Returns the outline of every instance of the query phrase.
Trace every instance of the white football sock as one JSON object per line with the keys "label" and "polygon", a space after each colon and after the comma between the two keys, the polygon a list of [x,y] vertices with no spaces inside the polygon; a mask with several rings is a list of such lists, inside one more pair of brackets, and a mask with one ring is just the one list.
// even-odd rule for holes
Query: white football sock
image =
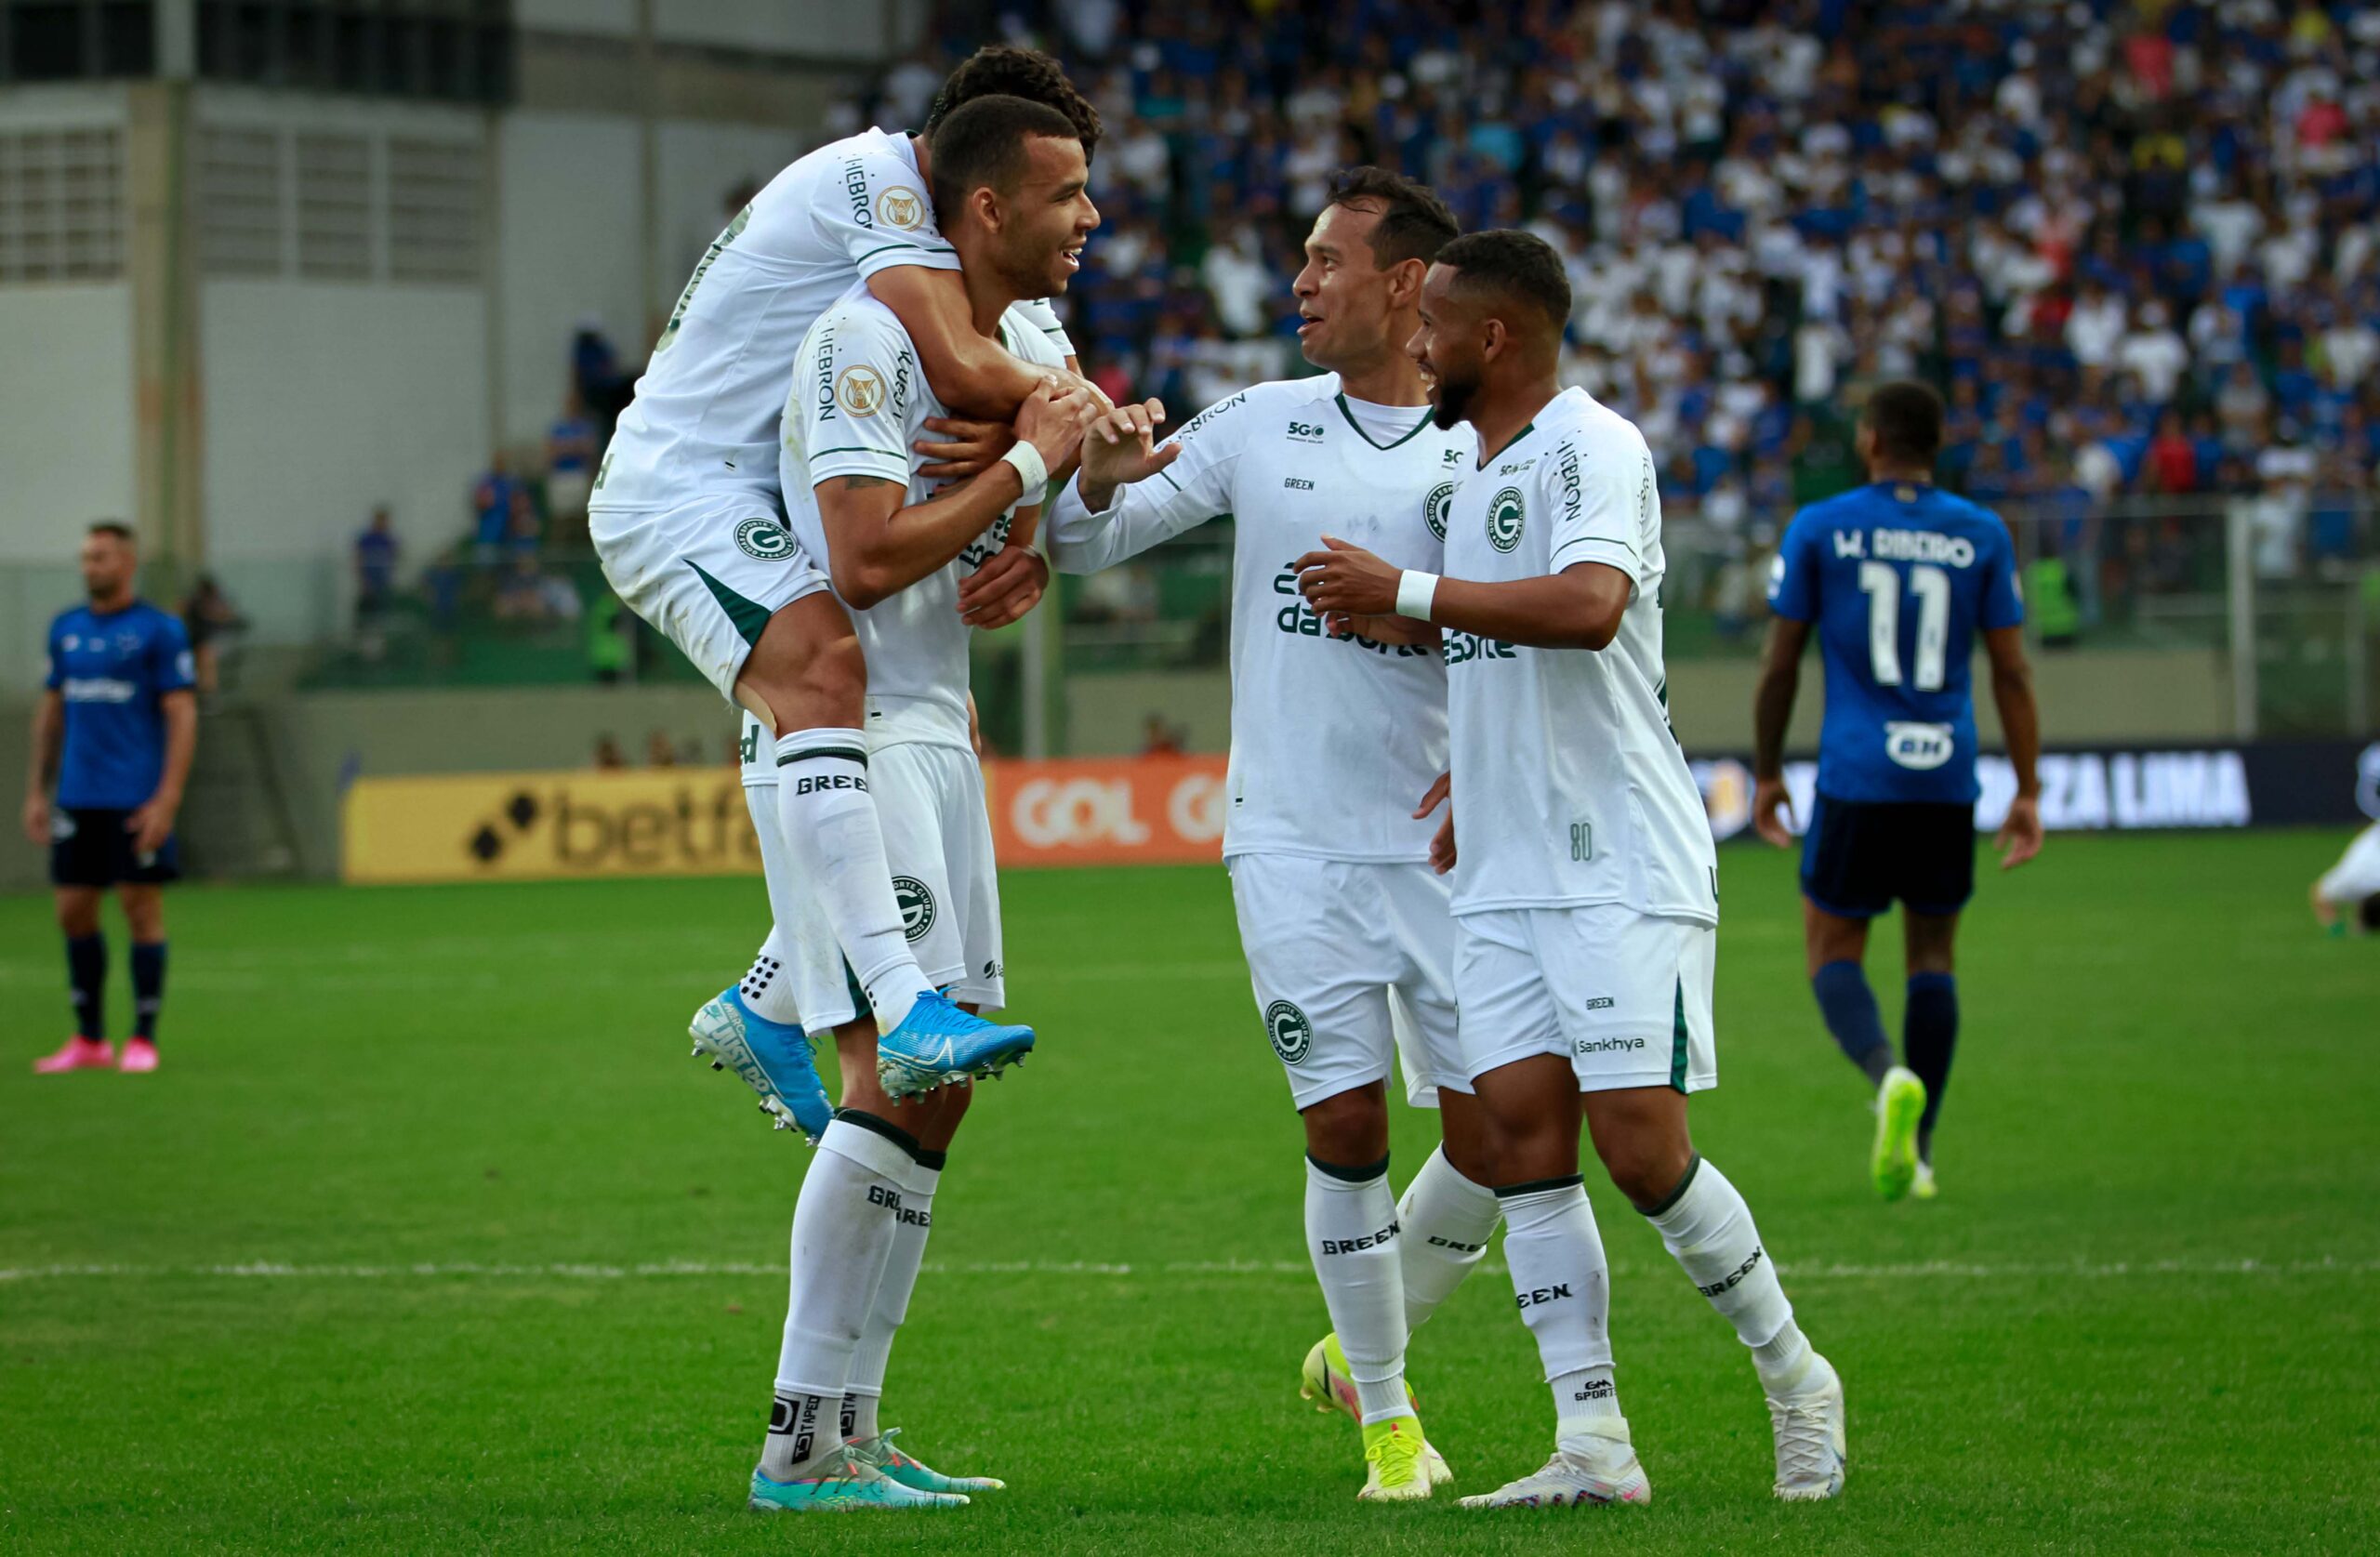
{"label": "white football sock", "polygon": [[1309,1249],[1332,1324],[1357,1390],[1360,1414],[1367,1424],[1411,1414],[1403,1379],[1406,1337],[1397,1211],[1386,1174],[1387,1161],[1361,1168],[1329,1168],[1308,1157],[1304,1207]]}
{"label": "white football sock", "polygon": [[899,1143],[840,1115],[827,1127],[801,1185],[792,1226],[790,1294],[775,1383],[779,1398],[790,1397],[797,1409],[782,1430],[774,1417],[761,1464],[762,1473],[779,1481],[840,1445],[840,1405],[878,1281],[894,1234],[909,1158]]}
{"label": "white football sock", "polygon": [[1594,1219],[1579,1176],[1498,1191],[1506,1226],[1504,1250],[1522,1316],[1537,1341],[1545,1376],[1552,1392],[1559,1432],[1568,1432],[1568,1424],[1619,1413],[1608,1330],[1608,1267]]}
{"label": "white football sock", "polygon": [[794,996],[793,982],[785,972],[785,964],[791,951],[781,930],[774,928],[738,987],[747,1007],[765,1020],[789,1025],[800,1025],[800,1018]]}
{"label": "white football sock", "polygon": [[1680,1188],[1666,1205],[1646,1214],[1673,1255],[1713,1307],[1734,1326],[1740,1339],[1751,1349],[1765,1387],[1790,1385],[1805,1366],[1812,1352],[1793,1322],[1792,1309],[1742,1196],[1713,1165],[1697,1156]]}
{"label": "white football sock", "polygon": [[1399,1205],[1400,1249],[1406,1323],[1408,1335],[1420,1327],[1481,1260],[1501,1213],[1494,1191],[1469,1179],[1447,1162],[1442,1148],[1435,1150],[1408,1186]]}
{"label": "white football sock", "polygon": [[902,916],[895,899],[878,813],[867,787],[865,734],[860,730],[829,728],[795,732],[775,742],[781,837],[803,881],[826,914],[848,961],[877,1013],[879,1030],[889,1032],[904,1020],[927,983],[908,946]]}
{"label": "white football sock", "polygon": [[927,1150],[907,1165],[903,1202],[887,1258],[850,1371],[843,1408],[843,1433],[850,1441],[872,1437],[879,1431],[879,1407],[893,1339],[905,1321],[931,1230],[932,1202],[946,1155]]}

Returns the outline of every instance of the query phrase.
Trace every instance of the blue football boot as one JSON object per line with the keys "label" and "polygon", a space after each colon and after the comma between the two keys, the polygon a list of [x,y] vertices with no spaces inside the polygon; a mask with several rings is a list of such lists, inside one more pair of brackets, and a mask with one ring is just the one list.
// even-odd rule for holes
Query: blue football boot
{"label": "blue football boot", "polygon": [[1030,1027],[995,1023],[968,1012],[937,992],[922,992],[906,1020],[879,1041],[878,1075],[883,1090],[894,1100],[925,1092],[951,1082],[995,1076],[1012,1063],[1021,1064],[1036,1039]]}
{"label": "blue football boot", "polygon": [[800,1027],[767,1020],[749,1009],[737,987],[729,987],[696,1012],[690,1028],[695,1057],[709,1059],[714,1069],[731,1069],[760,1095],[761,1110],[774,1117],[777,1129],[799,1129],[814,1147],[833,1117],[834,1106],[814,1065],[810,1041]]}

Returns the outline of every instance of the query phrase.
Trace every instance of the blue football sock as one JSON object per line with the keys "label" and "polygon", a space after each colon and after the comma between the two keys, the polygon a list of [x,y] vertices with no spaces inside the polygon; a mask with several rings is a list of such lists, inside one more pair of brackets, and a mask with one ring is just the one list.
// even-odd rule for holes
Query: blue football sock
{"label": "blue football sock", "polygon": [[1822,965],[1812,978],[1812,986],[1829,1029],[1844,1054],[1867,1075],[1871,1085],[1879,1085],[1894,1062],[1893,1051],[1882,1023],[1881,1012],[1860,964],[1846,959]]}
{"label": "blue football sock", "polygon": [[135,1035],[153,1043],[165,984],[167,957],[166,942],[151,943],[134,943],[130,953],[130,970],[136,1006]]}
{"label": "blue football sock", "polygon": [[1943,971],[1911,975],[1907,982],[1904,1035],[1909,1066],[1926,1086],[1926,1101],[1919,1129],[1920,1155],[1930,1161],[1930,1143],[1941,1107],[1957,1040],[1959,1011],[1955,976]]}
{"label": "blue football sock", "polygon": [[77,1035],[94,1040],[105,1039],[104,996],[107,969],[107,944],[103,936],[96,933],[86,936],[67,938],[66,946],[71,998],[73,1009]]}

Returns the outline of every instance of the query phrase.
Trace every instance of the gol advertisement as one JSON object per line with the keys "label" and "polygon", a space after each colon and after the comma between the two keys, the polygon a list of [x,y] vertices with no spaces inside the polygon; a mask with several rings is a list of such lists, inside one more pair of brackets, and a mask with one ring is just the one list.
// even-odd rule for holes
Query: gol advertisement
{"label": "gol advertisement", "polygon": [[[342,878],[356,885],[757,873],[760,864],[735,768],[616,772],[586,771],[359,779],[346,792],[343,812]],[[998,861],[1004,867],[1130,863],[1205,863],[1218,860],[1225,811],[1223,758],[1170,757],[1129,759],[998,760],[985,764]]]}

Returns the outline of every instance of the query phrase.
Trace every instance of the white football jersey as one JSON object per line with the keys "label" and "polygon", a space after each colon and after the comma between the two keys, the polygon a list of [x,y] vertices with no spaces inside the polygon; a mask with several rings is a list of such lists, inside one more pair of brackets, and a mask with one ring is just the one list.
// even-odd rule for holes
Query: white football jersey
{"label": "white football jersey", "polygon": [[1236,519],[1230,653],[1233,697],[1225,854],[1276,853],[1353,862],[1422,861],[1437,820],[1415,821],[1409,813],[1447,764],[1446,672],[1436,647],[1389,646],[1358,637],[1329,638],[1299,593],[1290,563],[1331,534],[1405,567],[1439,571],[1446,508],[1476,445],[1469,429],[1437,431],[1425,406],[1395,414],[1407,432],[1377,442],[1358,425],[1335,376],[1260,384],[1211,406],[1175,435],[1183,453],[1159,475],[1118,491],[1105,513],[1090,515],[1071,482],[1046,516],[1052,559],[1064,572],[1095,572],[1220,514]]}
{"label": "white football jersey", "polygon": [[1536,649],[1451,632],[1446,644],[1458,856],[1455,913],[1607,904],[1716,925],[1715,848],[1699,792],[1668,720],[1659,591],[1665,569],[1653,458],[1637,428],[1574,388],[1552,400],[1516,439],[1466,474],[1448,514],[1444,571],[1448,577],[1495,583],[1554,574],[1585,561],[1622,570],[1635,586],[1617,638],[1602,651]]}
{"label": "white football jersey", "polygon": [[[782,171],[716,237],[676,302],[602,461],[590,501],[618,510],[671,507],[694,497],[744,493],[776,507],[779,422],[795,352],[818,316],[853,286],[880,270],[905,266],[958,270],[959,259],[936,225],[930,195],[908,135],[874,128],[814,150]],[[1072,349],[1046,303],[1031,318],[1037,338],[1056,343],[1061,363]]]}
{"label": "white football jersey", "polygon": [[[789,394],[783,402],[782,487],[793,534],[807,553],[826,565],[832,554],[814,493],[818,484],[850,476],[875,476],[906,486],[905,507],[928,500],[939,485],[916,474],[920,459],[911,449],[929,418],[948,415],[921,375],[913,343],[892,310],[858,287],[819,317],[800,345]],[[1009,521],[1005,516],[955,561],[870,609],[852,613],[867,667],[866,727],[872,748],[915,741],[968,747],[969,633],[956,608],[959,582],[1004,545]],[[1012,309],[1001,323],[1002,343],[1025,362],[1063,366],[1059,347],[1023,310]]]}

